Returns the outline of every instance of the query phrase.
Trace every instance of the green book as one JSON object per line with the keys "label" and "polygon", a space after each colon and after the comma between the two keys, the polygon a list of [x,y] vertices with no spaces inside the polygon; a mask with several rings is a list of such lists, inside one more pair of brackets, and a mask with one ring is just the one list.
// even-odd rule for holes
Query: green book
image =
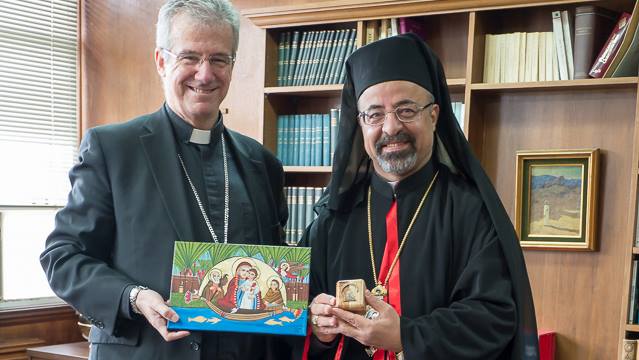
{"label": "green book", "polygon": [[301,65],[299,77],[296,83],[297,86],[303,86],[308,73],[311,56],[314,44],[318,36],[319,32],[317,31],[311,31],[306,43],[303,57]]}
{"label": "green book", "polygon": [[283,85],[284,63],[285,56],[284,51],[285,53],[285,47],[286,37],[285,33],[280,33],[279,41],[278,46],[278,57],[277,86],[281,86]]}
{"label": "green book", "polygon": [[299,45],[298,51],[298,55],[296,59],[296,65],[294,73],[292,79],[292,83],[289,85],[295,86],[299,85],[300,81],[300,75],[302,71],[304,57],[306,56],[307,46],[311,33],[309,32],[303,32],[301,37],[301,41]]}
{"label": "green book", "polygon": [[313,83],[315,85],[319,85],[324,84],[324,80],[325,74],[329,60],[329,56],[331,48],[332,48],[335,37],[336,31],[334,30],[329,30],[327,33],[319,63],[318,70]]}
{"label": "green book", "polygon": [[284,82],[284,86],[290,86],[293,82],[293,77],[296,66],[297,56],[298,58],[299,39],[299,35],[300,35],[299,31],[293,31],[289,55],[287,63],[289,64],[286,70],[286,78]]}
{"label": "green book", "polygon": [[339,46],[343,39],[346,34],[346,30],[339,30],[335,40],[332,46],[329,57],[329,65],[325,74],[324,84],[332,84],[333,74],[337,65],[337,60],[339,53]]}
{"label": "green book", "polygon": [[323,49],[325,42],[327,32],[328,31],[324,30],[319,32],[319,36],[317,40],[314,45],[314,47],[311,58],[310,65],[310,69],[308,75],[305,79],[305,85],[313,85],[318,73],[317,74],[318,67],[321,57],[321,53]]}
{"label": "green book", "polygon": [[343,83],[345,75],[345,61],[355,49],[356,43],[356,31],[354,28],[351,32],[350,36],[346,45],[346,51],[344,56],[341,61],[340,70],[340,74],[338,79],[338,83]]}

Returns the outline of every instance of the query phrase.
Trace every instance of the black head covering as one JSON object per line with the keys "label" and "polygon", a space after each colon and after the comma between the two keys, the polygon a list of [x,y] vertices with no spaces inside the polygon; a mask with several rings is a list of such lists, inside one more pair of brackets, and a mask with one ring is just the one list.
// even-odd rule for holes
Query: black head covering
{"label": "black head covering", "polygon": [[428,90],[433,96],[440,109],[436,130],[436,149],[432,152],[439,162],[449,167],[452,172],[464,177],[478,189],[493,222],[511,275],[518,316],[518,330],[512,342],[510,359],[538,359],[538,343],[534,308],[530,286],[522,251],[512,224],[491,182],[473,153],[454,116],[443,68],[437,56],[416,34],[408,33],[374,42],[355,51],[346,62],[346,75],[341,100],[341,114],[337,145],[333,161],[332,177],[327,190],[328,197],[327,202],[328,208],[334,211],[350,211],[357,196],[365,185],[372,168],[369,158],[364,149],[363,138],[357,120],[357,100],[364,90],[373,85],[391,80],[406,80],[417,84]]}

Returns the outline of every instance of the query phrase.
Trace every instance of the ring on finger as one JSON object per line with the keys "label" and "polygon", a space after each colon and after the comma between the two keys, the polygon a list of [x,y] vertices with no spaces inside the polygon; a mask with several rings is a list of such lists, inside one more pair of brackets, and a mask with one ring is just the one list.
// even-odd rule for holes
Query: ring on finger
{"label": "ring on finger", "polygon": [[318,320],[319,316],[317,314],[313,314],[315,315],[312,315],[311,320],[312,325],[317,326],[318,326]]}

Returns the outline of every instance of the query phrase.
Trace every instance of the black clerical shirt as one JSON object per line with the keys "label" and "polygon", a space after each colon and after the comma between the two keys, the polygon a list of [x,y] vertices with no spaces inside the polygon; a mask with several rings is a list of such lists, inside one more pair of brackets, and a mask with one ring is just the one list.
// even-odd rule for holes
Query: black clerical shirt
{"label": "black clerical shirt", "polygon": [[[202,202],[219,242],[224,242],[224,179],[223,156],[221,136],[224,132],[224,126],[221,114],[211,130],[210,144],[197,144],[189,142],[193,130],[192,126],[183,120],[165,104],[165,109],[174,131],[177,147],[183,158],[185,166]],[[229,185],[229,210],[228,243],[258,243],[257,221],[246,187],[239,172],[229,141],[225,138],[226,144]],[[206,226],[188,181],[183,176],[185,189],[195,216],[192,221],[196,227]],[[214,241],[211,237],[204,239],[179,239],[187,241]],[[209,233],[208,229],[204,232]]]}

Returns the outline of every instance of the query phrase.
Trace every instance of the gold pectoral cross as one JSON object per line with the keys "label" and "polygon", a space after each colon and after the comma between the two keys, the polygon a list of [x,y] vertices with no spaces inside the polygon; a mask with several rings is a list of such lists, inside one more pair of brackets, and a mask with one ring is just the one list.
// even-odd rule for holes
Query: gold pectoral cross
{"label": "gold pectoral cross", "polygon": [[379,284],[374,288],[372,289],[371,294],[376,297],[382,300],[383,300],[385,296],[387,296],[388,293],[387,290],[384,285],[380,284]]}

